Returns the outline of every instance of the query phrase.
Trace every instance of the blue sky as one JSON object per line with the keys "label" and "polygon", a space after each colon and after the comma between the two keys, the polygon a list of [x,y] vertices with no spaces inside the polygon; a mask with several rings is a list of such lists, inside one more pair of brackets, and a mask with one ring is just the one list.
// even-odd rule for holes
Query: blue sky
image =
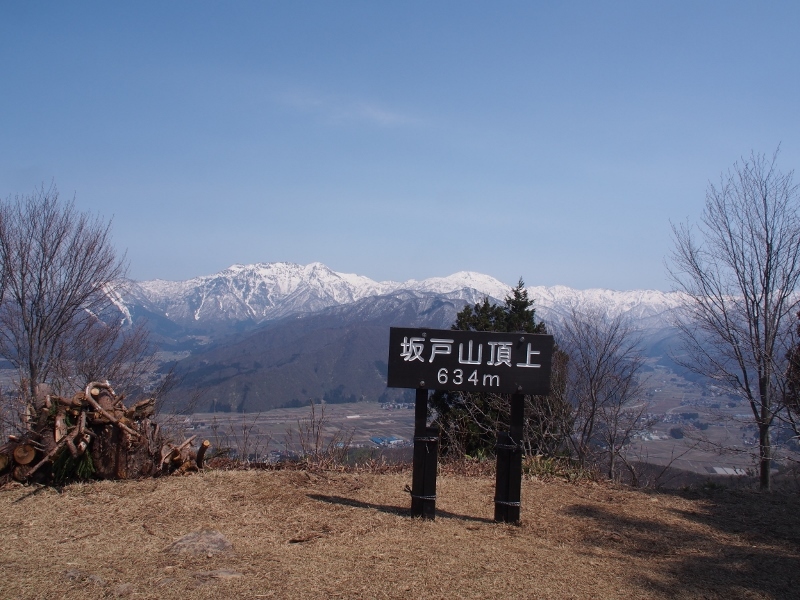
{"label": "blue sky", "polygon": [[336,270],[388,281],[447,275],[460,270],[480,271],[513,285],[521,275],[529,285],[670,289],[663,262],[670,250],[670,221],[698,218],[708,183],[753,150],[770,154],[781,144],[779,164],[784,171],[800,166],[800,3],[792,2],[187,2],[33,2],[0,3],[0,196],[6,198],[54,181],[64,199],[74,197],[77,207],[113,219],[114,243],[127,254],[133,279],[184,279],[218,271],[234,263],[321,261]]}

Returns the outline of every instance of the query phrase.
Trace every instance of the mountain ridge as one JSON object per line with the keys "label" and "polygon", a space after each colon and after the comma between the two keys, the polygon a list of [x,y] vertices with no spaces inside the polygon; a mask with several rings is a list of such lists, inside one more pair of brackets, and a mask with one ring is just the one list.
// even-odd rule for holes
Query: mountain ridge
{"label": "mountain ridge", "polygon": [[[468,289],[501,302],[512,288],[489,275],[470,271],[462,271],[446,276],[401,282],[387,281],[378,282],[361,275],[337,272],[318,262],[302,265],[286,262],[236,264],[219,272],[182,281],[152,280],[130,283],[128,299],[183,326],[195,326],[205,323],[236,322],[254,325],[293,314],[310,313],[332,306],[348,304],[365,298],[394,293],[404,290],[448,294]],[[678,293],[653,290],[618,291],[598,288],[579,290],[565,286],[528,286],[527,290],[536,307],[558,319],[564,318],[571,307],[589,306],[601,307],[611,315],[628,313],[637,318],[656,319],[667,311],[680,305],[682,299]],[[474,293],[463,293],[464,297],[475,297]]]}
{"label": "mountain ridge", "polygon": [[[258,263],[251,265],[236,264],[217,273],[180,282],[156,280],[133,284],[127,313],[148,319],[164,348],[190,352],[175,367],[182,381],[174,397],[189,397],[202,390],[207,410],[256,411],[305,403],[310,397],[327,400],[397,398],[405,392],[386,388],[385,376],[389,329],[394,326],[449,329],[460,309],[488,297],[501,303],[513,287],[481,273],[463,271],[447,276],[401,282],[378,282],[356,274],[337,273],[322,264]],[[575,309],[599,310],[612,316],[627,315],[638,329],[647,330],[648,344],[665,354],[670,331],[669,312],[681,303],[681,295],[650,290],[618,291],[601,289],[577,290],[563,286],[531,286],[527,289],[538,315],[552,330]]]}

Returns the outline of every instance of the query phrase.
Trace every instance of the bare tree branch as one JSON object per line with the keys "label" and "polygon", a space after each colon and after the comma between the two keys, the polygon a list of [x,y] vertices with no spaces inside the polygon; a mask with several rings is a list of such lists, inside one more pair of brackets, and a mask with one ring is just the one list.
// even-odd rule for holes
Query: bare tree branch
{"label": "bare tree branch", "polygon": [[558,333],[558,344],[569,356],[567,383],[567,395],[575,409],[575,418],[572,441],[577,458],[584,464],[599,455],[605,455],[609,477],[614,477],[617,467],[616,461],[633,437],[653,426],[647,419],[648,404],[642,394],[641,370],[644,363],[639,333],[620,315],[611,318],[597,308],[581,312],[574,307]]}
{"label": "bare tree branch", "polygon": [[18,369],[20,391],[30,399],[35,398],[39,384],[49,384],[55,388],[64,386],[71,390],[84,385],[87,380],[113,378],[119,389],[123,389],[152,368],[153,350],[148,343],[146,330],[123,321],[124,316],[115,305],[126,270],[124,256],[119,258],[111,243],[110,224],[99,217],[77,211],[73,202],[60,201],[57,189],[52,184],[48,189],[43,186],[30,195],[0,201],[0,263],[2,270],[3,293],[0,297],[0,354]]}
{"label": "bare tree branch", "polygon": [[771,159],[755,153],[721,176],[719,185],[709,184],[701,223],[695,228],[687,224],[673,225],[674,248],[669,272],[677,290],[686,293],[687,304],[679,314],[677,323],[683,338],[686,359],[680,362],[691,370],[715,380],[720,386],[748,401],[759,432],[760,484],[762,489],[769,489],[772,452],[770,429],[777,414],[782,410],[786,373],[786,357],[790,347],[791,328],[789,321],[798,308],[797,286],[800,279],[800,212],[798,187],[793,181],[793,172],[781,173],[776,168],[777,150]]}

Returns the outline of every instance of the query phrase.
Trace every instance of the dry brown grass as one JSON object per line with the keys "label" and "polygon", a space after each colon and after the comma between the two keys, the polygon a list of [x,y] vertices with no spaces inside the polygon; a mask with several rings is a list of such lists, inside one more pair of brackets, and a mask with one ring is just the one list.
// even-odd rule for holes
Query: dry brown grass
{"label": "dry brown grass", "polygon": [[[60,493],[52,488],[12,487],[0,491],[0,598],[98,598],[119,596],[169,599],[208,598],[590,598],[786,598],[800,594],[800,529],[797,496],[718,491],[710,494],[652,494],[603,483],[526,480],[523,485],[522,526],[493,524],[493,479],[443,473],[438,480],[437,521],[429,523],[407,517],[409,473],[339,473],[249,470],[220,471],[152,480],[69,485]],[[176,556],[166,549],[184,534],[204,528],[218,530],[233,544],[234,552],[206,557]]]}

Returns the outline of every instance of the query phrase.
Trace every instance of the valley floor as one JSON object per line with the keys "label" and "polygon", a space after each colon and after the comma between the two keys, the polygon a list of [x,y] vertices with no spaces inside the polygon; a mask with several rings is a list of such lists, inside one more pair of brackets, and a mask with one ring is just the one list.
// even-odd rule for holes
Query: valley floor
{"label": "valley floor", "polygon": [[[654,465],[641,483],[676,488],[699,481],[710,480],[722,484],[753,485],[756,463],[757,446],[733,446],[742,439],[741,425],[727,422],[727,416],[699,404],[705,400],[699,394],[673,393],[669,387],[663,385],[654,401],[656,421],[651,437],[636,439],[629,448],[627,455],[629,460]],[[253,462],[268,461],[284,451],[300,451],[298,431],[310,423],[310,407],[284,408],[255,413],[200,413],[172,418],[170,423],[176,440],[196,435],[198,439],[209,439],[213,448],[230,448],[238,456],[249,456]],[[407,448],[409,452],[405,459],[410,460],[410,448],[413,438],[414,404],[384,405],[375,402],[360,402],[316,406],[316,421],[319,425],[323,446],[334,440],[347,440],[350,447],[364,447],[365,454],[377,457],[387,448]],[[712,425],[703,433],[693,429],[680,415],[691,411]],[[685,439],[674,439],[668,432],[674,427],[683,427],[687,432]],[[705,444],[692,435],[692,431],[710,442]],[[717,445],[731,448],[729,452],[719,452]],[[786,452],[776,447],[776,456]],[[673,467],[667,472],[662,472],[665,465]],[[732,412],[743,408],[732,408],[727,411]],[[800,460],[795,452],[794,461]]]}
{"label": "valley floor", "polygon": [[[493,479],[442,474],[439,478],[436,521],[424,521],[408,518],[410,472],[385,474],[250,470],[219,471],[149,480],[70,485],[62,490],[13,485],[0,490],[0,598],[21,598],[231,598],[785,598],[800,595],[800,500],[796,495],[762,494],[714,488],[708,493],[649,493],[609,484],[524,480],[521,527],[492,523]],[[167,551],[171,543],[189,532],[216,529],[232,543],[232,551],[207,556],[176,555]]]}

